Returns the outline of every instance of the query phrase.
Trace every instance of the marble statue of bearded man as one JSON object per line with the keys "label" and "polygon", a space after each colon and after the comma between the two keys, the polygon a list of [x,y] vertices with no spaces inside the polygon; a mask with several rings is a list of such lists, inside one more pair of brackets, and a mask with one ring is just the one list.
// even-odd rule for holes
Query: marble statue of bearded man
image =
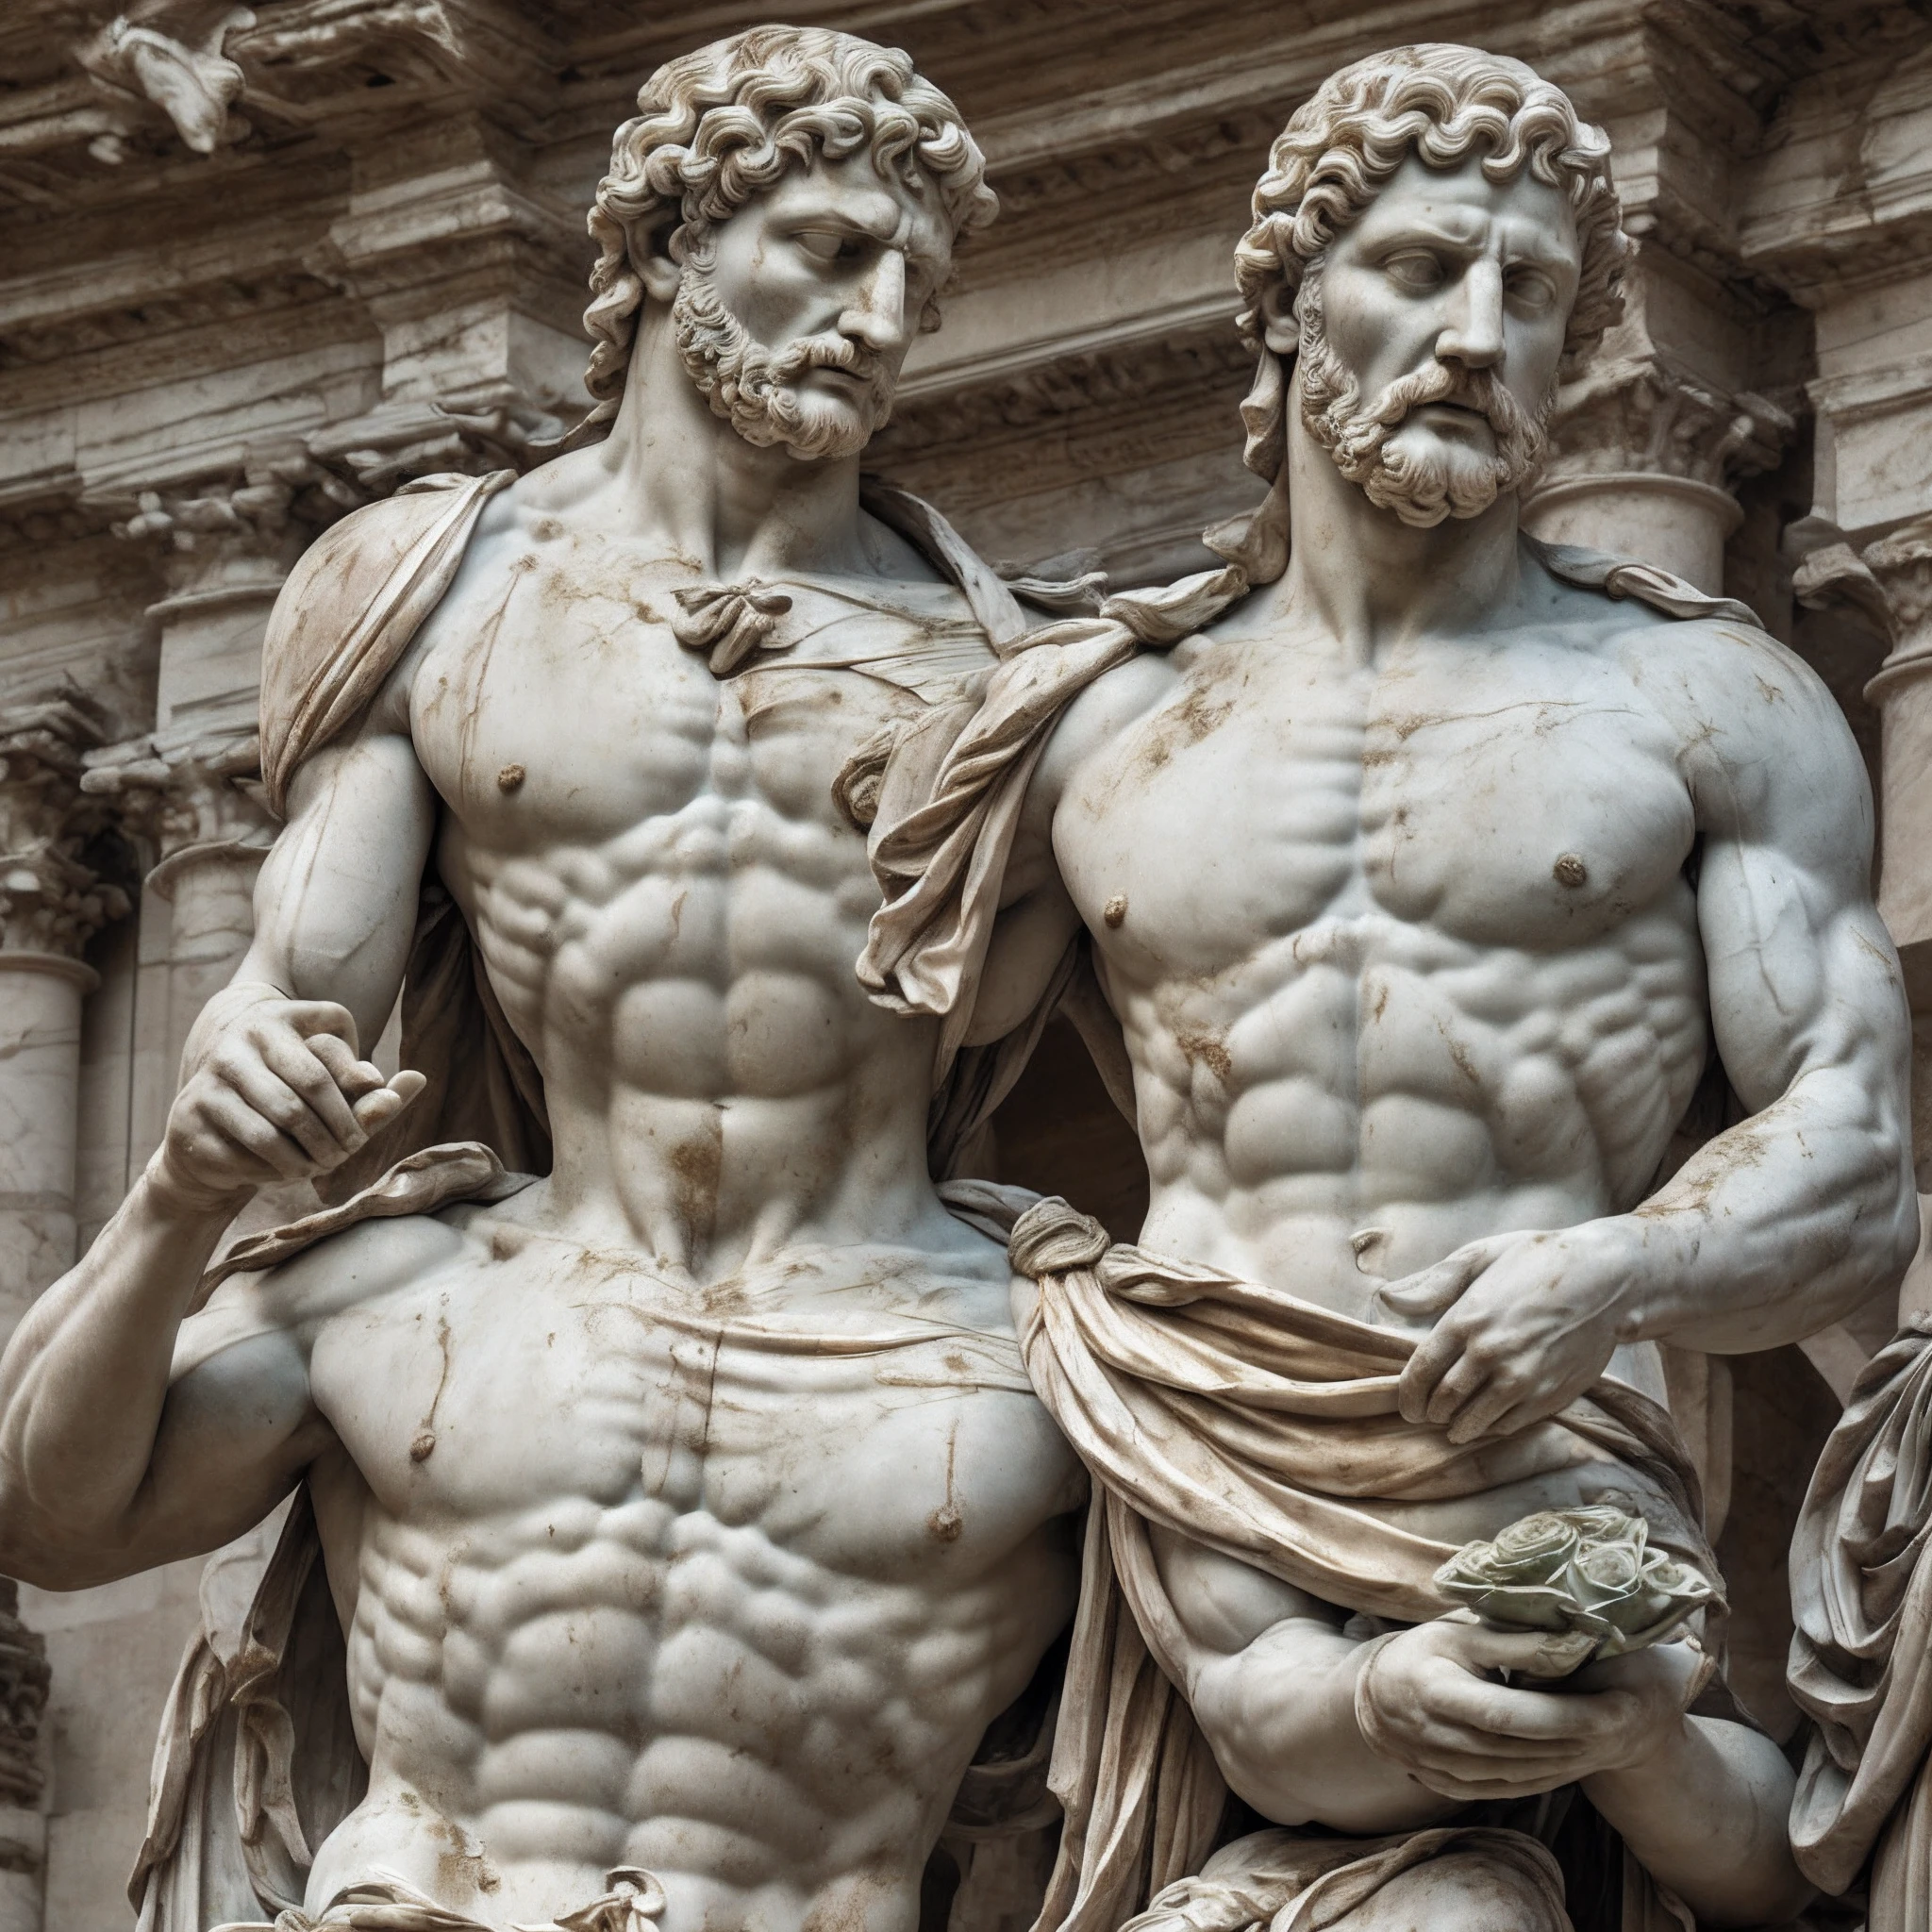
{"label": "marble statue of bearded man", "polygon": [[[1277,140],[1236,261],[1259,374],[1245,408],[1249,462],[1272,486],[1258,513],[1208,535],[1228,567],[1040,631],[997,672],[976,713],[908,728],[884,770],[873,858],[888,895],[860,971],[889,1006],[945,1017],[941,1053],[1002,1032],[1072,945],[1091,953],[1124,1046],[1117,1085],[1147,1156],[1152,1199],[1139,1244],[1120,1245],[1064,1202],[1041,1203],[1013,1229],[1017,1319],[1034,1384],[1097,1480],[1054,1776],[1069,1823],[1043,1927],[1110,1932],[1158,1892],[1136,1930],[1460,1932],[1783,1922],[1807,1896],[1786,1839],[1792,1774],[1768,1738],[1697,1700],[1710,1661],[1691,1639],[1576,1666],[1564,1639],[1477,1622],[1438,1580],[1457,1547],[1506,1532],[1559,1623],[1600,1568],[1635,1591],[1649,1550],[1721,1592],[1658,1348],[1740,1352],[1801,1339],[1898,1278],[1917,1236],[1906,1124],[1907,1021],[1896,958],[1870,898],[1871,809],[1860,756],[1829,692],[1747,609],[1640,564],[1534,542],[1518,528],[1557,391],[1617,315],[1625,243],[1604,135],[1518,60],[1425,44],[1363,59],[1328,78]],[[1705,1079],[1729,1083],[1746,1117],[1686,1157],[1682,1124]],[[1613,1515],[1625,1551],[1572,1574],[1572,1542]],[[1229,1791],[1271,1828],[1215,1851]]]}
{"label": "marble statue of bearded man", "polygon": [[[197,1024],[163,1144],[90,1254],[22,1322],[0,1371],[0,1569],[56,1590],[218,1549],[291,1500],[281,1542],[253,1595],[220,1567],[168,1714],[134,1892],[144,1932],[202,1932],[221,1922],[428,1932],[548,1926],[566,1932],[754,1932],[914,1924],[929,1855],[1026,1822],[1024,1725],[1010,1724],[987,1777],[970,1767],[1070,1617],[1084,1473],[1029,1390],[1012,1327],[1002,1227],[938,1182],[999,1085],[996,1069],[933,1107],[934,1023],[908,1026],[870,1004],[851,971],[878,896],[839,774],[877,733],[973,691],[1028,622],[1006,588],[926,505],[861,487],[858,466],[963,238],[993,214],[981,157],[954,105],[900,53],[833,30],[762,27],[671,60],[645,84],[595,198],[591,436],[524,475],[437,476],[343,519],[305,554],[277,604],[264,650],[262,775],[284,827],[261,870],[247,958]],[[321,1177],[339,1197],[375,1169],[371,1186],[208,1262],[263,1187]],[[365,1058],[403,983],[403,1070],[388,1079]]]}

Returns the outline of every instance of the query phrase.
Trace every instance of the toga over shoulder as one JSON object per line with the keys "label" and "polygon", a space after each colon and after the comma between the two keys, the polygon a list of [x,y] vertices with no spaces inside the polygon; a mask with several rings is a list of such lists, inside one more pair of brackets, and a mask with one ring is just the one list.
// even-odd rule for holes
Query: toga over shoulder
{"label": "toga over shoulder", "polygon": [[485,503],[515,477],[508,469],[481,476],[437,475],[408,485],[393,496],[358,509],[329,528],[302,555],[276,601],[264,643],[260,708],[262,773],[269,806],[284,816],[291,774],[307,758],[351,727],[368,708],[421,625],[451,585]]}

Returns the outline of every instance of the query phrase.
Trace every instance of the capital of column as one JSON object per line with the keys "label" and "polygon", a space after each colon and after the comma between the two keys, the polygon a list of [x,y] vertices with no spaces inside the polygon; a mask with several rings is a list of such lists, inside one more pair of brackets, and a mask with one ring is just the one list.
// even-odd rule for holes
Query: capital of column
{"label": "capital of column", "polygon": [[182,869],[201,855],[263,853],[273,841],[276,825],[261,792],[259,735],[252,730],[235,730],[164,748],[152,736],[94,750],[86,755],[79,788],[108,805],[125,832],[153,861],[145,884],[166,895]]}
{"label": "capital of column", "polygon": [[1768,398],[1749,391],[1727,393],[1675,366],[1653,347],[1608,353],[1559,393],[1552,424],[1554,455],[1546,475],[1524,504],[1525,524],[1538,537],[1622,552],[1662,566],[1712,592],[1722,589],[1724,543],[1742,518],[1729,487],[1740,478],[1773,464],[1794,425],[1789,413]]}
{"label": "capital of column", "polygon": [[1829,595],[1856,605],[1888,638],[1892,647],[1865,690],[1882,718],[1879,909],[1906,958],[1915,1008],[1932,1000],[1932,882],[1924,860],[1932,829],[1932,514],[1919,517],[1855,554],[1847,544],[1831,545],[1803,564],[1797,588],[1807,602],[1822,602]]}
{"label": "capital of column", "polygon": [[320,463],[299,442],[245,451],[238,461],[211,473],[125,489],[104,500],[120,517],[110,527],[123,540],[155,547],[170,593],[149,611],[151,620],[164,624],[173,615],[208,605],[273,595],[302,549],[323,526],[369,499],[338,468]]}
{"label": "capital of column", "polygon": [[1560,390],[1553,425],[1552,479],[1607,473],[1638,474],[1694,483],[1721,491],[1742,477],[1774,465],[1794,426],[1791,414],[1768,398],[1751,391],[1726,392],[1679,368],[1656,350],[1609,355]]}
{"label": "capital of column", "polygon": [[0,955],[53,956],[75,962],[97,928],[129,910],[127,892],[97,871],[90,848],[103,827],[103,814],[82,791],[82,755],[104,735],[99,710],[76,692],[0,708]]}

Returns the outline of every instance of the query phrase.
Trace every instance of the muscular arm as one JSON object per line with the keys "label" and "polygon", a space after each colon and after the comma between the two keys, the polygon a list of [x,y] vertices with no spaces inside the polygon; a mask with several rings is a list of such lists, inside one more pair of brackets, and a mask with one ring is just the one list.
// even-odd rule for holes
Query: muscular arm
{"label": "muscular arm", "polygon": [[[401,983],[436,807],[407,734],[386,722],[380,701],[371,724],[315,756],[294,775],[289,822],[264,863],[256,895],[257,936],[234,983],[204,1010],[191,1037],[164,1144],[86,1257],[33,1306],[0,1358],[0,1570],[51,1588],[76,1588],[216,1547],[260,1519],[330,1438],[308,1397],[306,1354],[291,1331],[260,1324],[171,1381],[176,1344],[213,1248],[256,1187],[332,1170],[421,1090],[421,1076],[406,1072],[389,1083],[357,1051],[379,1033]],[[219,1324],[218,1307],[190,1327]]]}
{"label": "muscular arm", "polygon": [[[275,1276],[227,1283],[204,1312],[191,1317],[206,1264],[259,1170],[294,1174],[326,1171],[408,1103],[422,1077],[406,1072],[386,1085],[375,1068],[354,1060],[337,1035],[318,1030],[310,1046],[337,1104],[310,1115],[299,1139],[206,1071],[193,1075],[174,1105],[164,1143],[87,1255],[28,1309],[0,1359],[0,1570],[46,1588],[75,1589],[215,1548],[260,1520],[333,1438],[310,1398],[301,1295]],[[366,1291],[370,1275],[338,1257],[323,1278],[343,1293]],[[300,1291],[303,1257],[286,1271]]]}
{"label": "muscular arm", "polygon": [[[291,785],[290,818],[262,866],[255,893],[255,937],[235,976],[236,988],[273,988],[288,998],[334,1001],[353,1016],[358,1042],[372,1043],[381,1031],[400,989],[413,928],[420,883],[436,823],[436,799],[406,730],[379,717],[357,734],[322,749],[298,770]],[[231,1009],[218,998],[195,1028],[189,1053],[191,1065]]]}
{"label": "muscular arm", "polygon": [[1728,1076],[1753,1116],[1707,1142],[1657,1194],[1629,1212],[1559,1230],[1483,1240],[1384,1293],[1391,1305],[1411,1315],[1441,1314],[1403,1378],[1404,1415],[1448,1425],[1453,1439],[1523,1427],[1587,1388],[1619,1342],[1651,1338],[1720,1353],[1765,1349],[1817,1332],[1905,1271],[1918,1237],[1907,1124],[1908,1020],[1897,958],[1870,897],[1871,810],[1861,760],[1834,702],[1804,665],[1771,642],[1727,626],[1699,627],[1685,673],[1686,763],[1704,844],[1697,897],[1716,1042]]}
{"label": "muscular arm", "polygon": [[1498,1665],[1532,1678],[1562,1674],[1561,1639],[1501,1632],[1448,1618],[1376,1640],[1344,1636],[1340,1612],[1278,1580],[1162,1529],[1154,1530],[1157,1561],[1184,1636],[1183,1690],[1232,1790],[1269,1820],[1292,1826],[1312,1823],[1368,1837],[1445,1822],[1472,1801],[1524,1797],[1576,1781],[1641,1862],[1711,1925],[1757,1924],[1788,1918],[1810,1894],[1790,1857],[1786,1834],[1792,1774],[1774,1743],[1740,1725],[1685,1715],[1699,1659],[1683,1644],[1591,1666],[1559,1693],[1496,1681]]}

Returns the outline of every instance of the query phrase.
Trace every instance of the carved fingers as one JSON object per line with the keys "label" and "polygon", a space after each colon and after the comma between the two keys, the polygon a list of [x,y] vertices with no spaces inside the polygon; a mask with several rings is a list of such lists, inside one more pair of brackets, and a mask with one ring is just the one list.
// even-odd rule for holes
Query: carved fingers
{"label": "carved fingers", "polygon": [[1401,1378],[1397,1401],[1406,1421],[1441,1427],[1457,1444],[1488,1433],[1512,1434],[1564,1407],[1600,1375],[1623,1334],[1628,1282],[1586,1229],[1506,1237],[1475,1243],[1384,1292],[1391,1306],[1421,1312],[1432,1299],[1446,1303],[1429,1333],[1421,1340]]}
{"label": "carved fingers", "polygon": [[[1371,1749],[1439,1795],[1458,1802],[1537,1794],[1598,1772],[1639,1764],[1660,1750],[1681,1725],[1688,1673],[1674,1645],[1622,1659],[1614,1675],[1579,1673],[1557,1689],[1534,1687],[1536,1675],[1556,1676],[1575,1659],[1558,1655],[1564,1640],[1540,1633],[1503,1632],[1446,1618],[1380,1641],[1357,1675],[1357,1720]],[[1503,1671],[1526,1681],[1503,1683]]]}
{"label": "carved fingers", "polygon": [[355,1024],[346,1009],[332,1003],[274,997],[242,1004],[220,1031],[199,1042],[194,1063],[173,1108],[155,1178],[188,1204],[207,1208],[275,1181],[299,1179],[331,1172],[364,1145],[370,1134],[395,1117],[424,1089],[423,1075],[407,1070],[390,1080],[355,1052]]}

